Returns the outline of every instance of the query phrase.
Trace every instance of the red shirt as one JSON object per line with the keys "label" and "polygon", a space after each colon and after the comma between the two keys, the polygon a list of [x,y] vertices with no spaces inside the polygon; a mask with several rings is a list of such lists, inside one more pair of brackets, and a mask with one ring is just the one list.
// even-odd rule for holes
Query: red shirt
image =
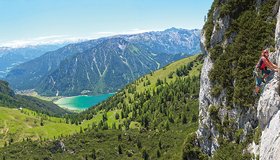
{"label": "red shirt", "polygon": [[267,66],[265,62],[268,60],[263,56],[262,56],[259,61],[256,67],[262,70],[266,70],[267,68]]}

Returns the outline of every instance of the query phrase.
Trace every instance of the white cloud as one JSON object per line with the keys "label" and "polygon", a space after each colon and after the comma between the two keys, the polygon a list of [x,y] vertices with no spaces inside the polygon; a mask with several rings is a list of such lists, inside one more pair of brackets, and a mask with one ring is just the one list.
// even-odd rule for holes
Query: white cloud
{"label": "white cloud", "polygon": [[113,32],[96,32],[98,33],[93,33],[93,35],[98,35],[96,36],[100,35],[102,36],[107,35],[113,35],[115,33]]}
{"label": "white cloud", "polygon": [[72,43],[84,41],[92,39],[97,39],[97,38],[113,36],[118,35],[123,35],[134,34],[152,31],[153,30],[141,29],[136,28],[127,31],[115,32],[98,32],[90,34],[86,36],[77,37],[73,37],[68,35],[53,35],[37,37],[28,39],[24,39],[9,41],[0,43],[0,47],[6,47],[17,48],[22,47],[39,45],[50,44],[60,44],[68,42],[68,43]]}
{"label": "white cloud", "polygon": [[49,44],[61,44],[67,42],[77,42],[82,40],[84,40],[79,37],[70,37],[66,35],[49,35],[51,36],[34,37],[36,38],[24,39],[16,40],[0,43],[0,47],[7,47],[16,48],[30,46],[40,45]]}
{"label": "white cloud", "polygon": [[120,32],[117,34],[123,34],[121,35],[126,34],[134,34],[148,32],[153,31],[155,30],[142,29],[134,28],[136,29],[132,29],[127,31]]}
{"label": "white cloud", "polygon": [[67,35],[51,35],[49,36],[44,36],[35,38],[33,38],[37,40],[41,40],[54,39],[67,37]]}

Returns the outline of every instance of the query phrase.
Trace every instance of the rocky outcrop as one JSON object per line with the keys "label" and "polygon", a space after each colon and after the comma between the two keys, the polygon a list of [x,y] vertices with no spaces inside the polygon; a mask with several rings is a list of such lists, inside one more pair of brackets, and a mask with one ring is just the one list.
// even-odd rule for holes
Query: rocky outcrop
{"label": "rocky outcrop", "polygon": [[[279,88],[280,78],[278,73],[276,73],[273,78],[265,87],[262,95],[258,103],[258,117],[262,131],[262,133],[260,145],[260,159],[265,160],[276,160],[280,159],[280,107],[280,103]],[[276,30],[275,36],[276,44],[276,53],[274,57],[273,56],[275,62],[277,58],[278,60],[278,64],[280,64],[279,54],[280,52],[280,15],[278,10],[278,12]]]}
{"label": "rocky outcrop", "polygon": [[209,154],[218,147],[217,141],[213,141],[209,138],[214,136],[213,140],[218,140],[216,139],[217,135],[215,131],[213,130],[210,116],[208,111],[209,107],[212,102],[212,98],[210,93],[211,89],[211,85],[210,81],[208,77],[208,74],[212,67],[212,62],[208,55],[204,61],[204,63],[202,69],[200,84],[200,86],[204,86],[200,89],[199,99],[200,105],[199,114],[201,118],[199,122],[199,128],[197,132],[197,135],[200,140],[200,144],[202,148],[205,152]]}
{"label": "rocky outcrop", "polygon": [[[200,117],[199,122],[199,128],[197,132],[197,136],[199,140],[201,148],[203,149],[203,151],[209,155],[219,147],[217,146],[219,146],[217,141],[218,133],[213,126],[212,122],[211,121],[210,115],[208,111],[211,104],[218,103],[220,103],[220,101],[216,99],[211,96],[211,88],[212,88],[210,80],[208,76],[208,75],[211,70],[213,66],[213,63],[211,59],[207,48],[206,47],[206,35],[205,31],[202,32],[201,41],[201,49],[203,54],[207,55],[204,60],[204,63],[202,69],[200,82],[199,105],[199,113]],[[212,46],[222,41],[224,32],[226,27],[228,26],[227,24],[223,25],[223,20],[218,18],[219,11],[219,7],[214,11],[213,16],[213,21],[214,25],[213,32],[211,37],[210,44]]]}
{"label": "rocky outcrop", "polygon": [[[204,29],[201,38],[201,47],[202,53],[206,55],[202,69],[200,82],[199,107],[199,113],[200,117],[199,122],[199,128],[197,132],[197,136],[199,140],[200,146],[202,148],[203,152],[209,155],[213,154],[213,153],[219,146],[218,142],[218,138],[220,135],[215,126],[213,121],[210,116],[209,109],[212,106],[218,106],[225,105],[226,101],[225,94],[224,90],[218,97],[212,97],[211,92],[212,86],[208,75],[211,70],[213,66],[213,63],[210,57],[210,50],[206,46],[206,34]],[[219,15],[220,13],[220,7],[214,9],[213,16],[213,22],[214,26],[210,41],[210,48],[221,42],[224,46],[232,42],[232,38],[226,39],[224,37],[225,33],[229,26],[229,20],[230,22],[229,16],[225,16],[221,18]],[[238,112],[230,110],[219,110],[219,116],[223,122],[225,115],[232,117],[236,117]]]}
{"label": "rocky outcrop", "polygon": [[[223,41],[224,36],[227,28],[229,27],[229,23],[230,19],[229,16],[226,16],[222,18],[219,18],[219,14],[220,10],[221,9],[217,8],[214,13],[213,18],[216,19],[215,24],[211,38],[211,39],[210,43],[212,47],[217,44]],[[224,44],[225,45],[226,45],[231,42],[229,41],[225,41]]]}
{"label": "rocky outcrop", "polygon": [[[260,122],[262,133],[260,144],[253,142],[248,145],[248,151],[256,155],[260,155],[261,159],[280,159],[280,107],[279,84],[280,79],[278,74],[272,75],[272,80],[270,80],[264,88],[263,93],[258,101],[255,102],[256,104],[249,107],[243,107],[232,102],[229,108],[226,97],[226,89],[224,88],[218,96],[212,96],[211,93],[213,85],[209,77],[209,72],[212,70],[215,63],[210,57],[213,48],[218,44],[224,49],[232,43],[234,43],[234,39],[239,33],[236,32],[226,35],[231,23],[231,17],[226,15],[220,17],[221,7],[221,0],[212,11],[213,25],[211,36],[207,41],[206,29],[202,30],[201,45],[202,52],[206,55],[201,73],[199,101],[199,127],[196,133],[200,146],[205,154],[212,155],[220,146],[218,139],[223,138],[234,142],[231,133],[220,132],[213,117],[211,117],[211,108],[212,106],[216,107],[214,113],[219,121],[218,124],[222,126],[225,119],[227,117],[233,121],[231,128],[233,132],[237,132],[238,130],[242,130],[242,133],[240,137],[241,142],[246,140],[246,136],[254,133],[255,130]],[[277,63],[280,52],[280,17],[278,14],[278,18],[275,36],[276,38],[276,52],[272,54],[270,58],[273,63]],[[258,1],[254,4],[257,10],[266,1]],[[275,6],[279,7],[279,1],[274,5],[273,14],[274,15]],[[236,10],[235,14],[239,14]],[[210,45],[207,47],[208,41]],[[233,80],[233,88],[235,83]]]}
{"label": "rocky outcrop", "polygon": [[54,142],[54,146],[51,148],[50,149],[51,153],[54,153],[52,154],[57,153],[59,153],[57,152],[61,153],[66,151],[65,146],[65,145],[62,141],[58,140]]}

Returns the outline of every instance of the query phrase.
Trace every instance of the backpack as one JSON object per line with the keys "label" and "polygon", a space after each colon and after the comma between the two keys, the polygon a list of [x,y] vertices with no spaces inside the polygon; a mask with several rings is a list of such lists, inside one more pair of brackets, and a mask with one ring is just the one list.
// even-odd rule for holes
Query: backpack
{"label": "backpack", "polygon": [[260,68],[256,67],[254,67],[253,74],[254,77],[257,78],[262,78],[262,70]]}
{"label": "backpack", "polygon": [[261,78],[262,76],[262,72],[261,67],[263,63],[263,61],[261,57],[257,64],[254,68],[253,72],[253,76],[257,78]]}

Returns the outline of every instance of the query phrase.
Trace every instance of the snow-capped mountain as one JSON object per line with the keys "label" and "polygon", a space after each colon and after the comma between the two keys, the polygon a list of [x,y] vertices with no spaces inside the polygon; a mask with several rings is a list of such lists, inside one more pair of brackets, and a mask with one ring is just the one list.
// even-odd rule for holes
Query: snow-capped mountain
{"label": "snow-capped mountain", "polygon": [[8,74],[7,79],[14,89],[30,89],[35,88],[39,93],[49,95],[78,95],[82,93],[90,93],[92,94],[114,92],[130,82],[143,75],[162,67],[175,60],[200,52],[200,30],[189,30],[172,28],[167,30],[159,32],[150,32],[132,35],[122,35],[98,39],[75,44],[68,45],[55,51],[47,53],[29,62],[22,64],[15,68]]}
{"label": "snow-capped mountain", "polygon": [[40,56],[49,51],[55,50],[59,48],[63,47],[63,44],[44,44],[46,45],[42,45],[28,46],[16,48],[6,47],[0,47],[0,78],[1,78],[5,77],[7,73],[11,70],[11,68],[22,63],[29,61],[35,58]]}

